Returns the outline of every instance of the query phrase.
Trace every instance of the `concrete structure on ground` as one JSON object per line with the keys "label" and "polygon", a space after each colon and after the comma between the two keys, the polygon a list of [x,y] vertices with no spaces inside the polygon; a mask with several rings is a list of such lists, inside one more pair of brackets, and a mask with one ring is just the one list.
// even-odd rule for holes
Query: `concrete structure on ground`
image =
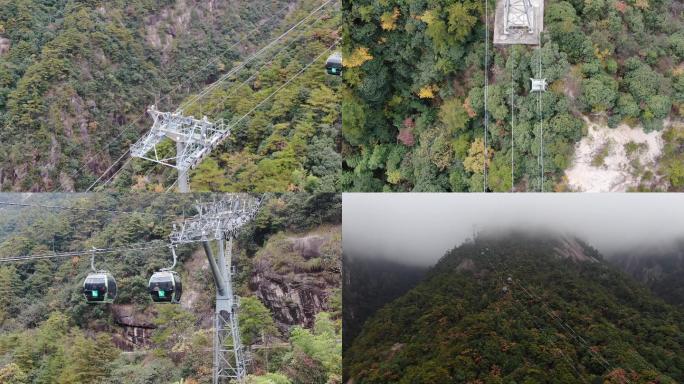
{"label": "concrete structure on ground", "polygon": [[539,45],[540,33],[543,29],[544,0],[499,0],[496,7],[495,14],[494,37],[492,42],[496,45],[512,45],[516,44],[533,45]]}

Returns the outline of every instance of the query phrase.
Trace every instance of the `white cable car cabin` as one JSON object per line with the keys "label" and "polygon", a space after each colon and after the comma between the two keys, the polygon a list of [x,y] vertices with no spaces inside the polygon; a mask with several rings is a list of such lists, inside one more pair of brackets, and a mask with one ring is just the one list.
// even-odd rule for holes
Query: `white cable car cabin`
{"label": "white cable car cabin", "polygon": [[543,79],[538,79],[530,78],[531,82],[531,91],[534,92],[545,92],[547,87],[547,83],[545,78]]}
{"label": "white cable car cabin", "polygon": [[343,70],[342,60],[342,56],[340,52],[335,52],[330,55],[326,61],[325,66],[326,72],[331,75],[340,76]]}
{"label": "white cable car cabin", "polygon": [[182,285],[180,277],[175,271],[158,271],[153,274],[150,279],[148,285],[148,290],[153,301],[157,303],[179,303],[182,295]]}
{"label": "white cable car cabin", "polygon": [[99,271],[94,273],[90,273],[86,278],[83,285],[83,293],[88,303],[112,303],[117,295],[117,286],[114,277],[109,273],[105,271]]}

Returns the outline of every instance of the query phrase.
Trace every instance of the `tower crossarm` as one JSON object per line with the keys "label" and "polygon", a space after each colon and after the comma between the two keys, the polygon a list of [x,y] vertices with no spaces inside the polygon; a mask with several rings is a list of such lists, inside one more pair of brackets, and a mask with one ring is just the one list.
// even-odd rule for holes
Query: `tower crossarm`
{"label": "tower crossarm", "polygon": [[[230,130],[224,126],[222,122],[214,123],[209,121],[206,116],[200,120],[190,116],[185,116],[179,113],[158,111],[154,105],[146,110],[153,120],[152,128],[137,142],[131,146],[131,156],[141,158],[152,161],[184,171],[194,168],[210,150],[218,144],[224,136],[229,135]],[[177,142],[183,143],[182,150],[174,156],[164,158],[159,156],[157,147],[164,138]],[[153,155],[148,154],[153,151]]]}
{"label": "tower crossarm", "polygon": [[209,240],[217,240],[226,237],[235,237],[238,231],[254,217],[258,209],[260,201],[245,195],[229,195],[222,199],[217,201],[197,204],[198,215],[185,220],[178,226],[174,226],[174,230],[171,235],[171,241],[174,243],[188,243]]}

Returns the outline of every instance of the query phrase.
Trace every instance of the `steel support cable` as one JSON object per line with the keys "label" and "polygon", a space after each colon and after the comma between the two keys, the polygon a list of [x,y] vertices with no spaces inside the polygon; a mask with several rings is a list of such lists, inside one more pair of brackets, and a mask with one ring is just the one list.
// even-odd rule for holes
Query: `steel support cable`
{"label": "steel support cable", "polygon": [[[579,335],[566,323],[562,321],[562,319],[554,314],[552,312],[549,307],[545,304],[543,300],[537,296],[532,294],[523,286],[514,279],[510,281],[524,291],[531,299],[536,300],[543,306],[546,313],[552,318],[558,322],[562,329],[566,329],[572,333],[574,339],[580,341],[589,352],[591,354],[596,357],[604,368],[609,371],[613,369],[609,362],[599,354],[593,351],[586,340]],[[498,271],[491,263],[487,262],[494,271]]]}
{"label": "steel support cable", "polygon": [[32,255],[28,255],[5,257],[0,258],[0,262],[7,262],[26,261],[44,259],[80,256],[88,256],[94,254],[104,254],[120,252],[155,249],[168,247],[168,242],[160,240],[155,241],[129,244],[131,245],[124,247],[109,248],[91,249],[79,251],[74,251],[46,253]]}
{"label": "steel support cable", "polygon": [[[222,54],[224,54],[238,45],[259,31],[258,29],[255,29],[234,43],[226,49],[222,51],[220,55],[214,57],[209,62],[199,69],[192,72],[190,76],[188,76],[163,96],[162,96],[161,100],[165,99],[170,99],[174,92],[179,90],[180,88],[196,78],[200,73],[220,59]],[[103,148],[103,150],[107,149],[125,133],[133,127],[140,119],[146,115],[145,111],[138,115],[116,136],[107,143]],[[69,176],[73,177],[81,173],[86,166],[88,161],[93,159],[95,155],[91,155],[83,165]],[[271,21],[289,9],[289,7],[286,7],[275,13],[270,18],[266,19],[266,23]],[[62,187],[55,189],[51,192],[60,192]],[[102,178],[104,174],[99,177]]]}
{"label": "steel support cable", "polygon": [[582,336],[577,334],[572,327],[562,320],[559,316],[555,315],[541,298],[533,294],[524,287],[515,281],[513,282],[524,291],[531,299],[536,300],[544,307],[544,309],[548,316],[557,321],[561,328],[568,330],[572,335],[572,337],[580,342],[599,362],[608,372],[614,370],[614,366],[609,363],[603,356],[593,350],[587,341]]}
{"label": "steel support cable", "polygon": [[[248,83],[265,67],[273,62],[282,53],[300,39],[306,36],[306,33],[311,30],[317,22],[321,20],[326,14],[322,14],[310,24],[293,40],[285,46],[280,49],[268,62],[264,63],[257,68],[251,76],[236,86],[232,88],[232,92],[223,97],[224,99],[232,96],[237,93],[238,90]],[[121,170],[123,170],[131,159],[129,157],[126,162],[101,185],[105,186],[108,185],[110,181],[114,179]],[[95,184],[94,182],[86,192],[90,191]],[[168,191],[170,191],[171,187],[176,184],[177,180],[169,187]],[[153,166],[146,174],[146,177],[154,168]],[[123,154],[126,155],[129,151]],[[98,178],[97,182],[101,178]]]}
{"label": "steel support cable", "polygon": [[487,192],[487,144],[488,118],[488,78],[489,34],[488,7],[488,0],[485,0],[485,46],[484,69],[485,74],[484,79],[485,84],[484,89],[484,145],[483,178],[483,192]]}
{"label": "steel support cable", "polygon": [[[570,359],[563,353],[562,348],[558,348],[561,354],[566,360],[573,369],[579,378],[586,383],[588,382],[582,377],[580,373]],[[534,316],[514,297],[511,291],[511,296],[517,303],[521,305],[532,321],[537,329],[542,330],[538,323],[534,320]],[[497,271],[497,267],[496,269],[491,262],[487,261],[486,262],[492,270]],[[504,274],[510,275],[504,270]],[[555,345],[552,341],[551,343]]]}
{"label": "steel support cable", "polygon": [[181,112],[186,108],[205,96],[229,77],[244,67],[282,39],[288,35],[316,13],[335,0],[327,0],[327,1],[314,10],[305,17],[272,41],[258,51],[245,61],[227,73],[221,76],[218,80],[206,87],[199,93],[190,97],[187,101],[183,102],[177,109],[176,112]]}
{"label": "steel support cable", "polygon": [[[278,93],[284,88],[297,78],[322,57],[329,52],[338,44],[339,40],[336,41],[312,60],[312,61],[305,66],[298,72],[268,96],[256,105],[241,117],[235,121],[230,124],[231,128],[238,124],[248,116]],[[220,142],[226,137],[224,136],[218,141]]]}
{"label": "steel support cable", "polygon": [[286,45],[282,47],[279,51],[275,53],[269,61],[262,64],[255,70],[253,74],[236,86],[232,88],[232,92],[225,95],[222,99],[226,99],[230,97],[235,95],[237,91],[247,84],[256,77],[262,69],[271,64],[276,60],[276,58],[289,48],[296,42],[300,40],[305,37],[308,32],[313,28],[315,24],[323,18],[326,14],[322,14],[310,24],[307,27],[302,33]]}
{"label": "steel support cable", "polygon": [[[195,103],[215,88],[219,86],[223,81],[244,68],[273,45],[301,25],[308,19],[329,4],[336,0],[329,0],[317,8],[308,15],[275,39],[254,54],[244,62],[232,69],[227,73],[221,76],[217,81],[206,87],[198,94],[191,96],[189,100],[181,104],[176,110],[176,112],[180,112],[185,108]],[[87,191],[90,191],[111,169],[115,165],[131,150],[127,150],[124,154],[103,173],[95,182],[91,184]],[[104,182],[104,185],[108,185],[110,181],[114,179],[117,174],[125,167],[130,160],[130,157],[119,169]],[[314,22],[314,23],[321,19],[325,14],[321,14]],[[140,119],[145,113],[144,113],[136,119],[136,121]],[[283,49],[277,53],[283,52]]]}
{"label": "steel support cable", "polygon": [[[586,379],[584,378],[570,358],[563,352],[562,348],[557,348],[563,358],[572,368],[578,378],[582,380],[584,383],[588,383]],[[535,318],[519,300],[513,296],[513,292],[511,292],[511,296],[516,303],[529,315],[532,322],[534,323],[535,327],[541,331],[544,329],[548,330],[548,328],[541,327],[537,322]],[[555,345],[554,341],[550,342]]]}
{"label": "steel support cable", "polygon": [[158,213],[139,211],[110,210],[107,209],[89,208],[71,207],[58,205],[38,204],[19,203],[6,201],[0,201],[0,205],[12,206],[40,208],[54,209],[67,210],[82,211],[91,212],[103,212],[119,214],[134,214],[153,215],[157,216],[166,217],[170,216],[174,217],[178,216],[176,214],[168,213]]}
{"label": "steel support cable", "polygon": [[[86,192],[90,192],[91,189],[119,162],[131,151],[127,150],[114,162],[96,179],[86,190]],[[119,168],[120,169],[124,167]]]}
{"label": "steel support cable", "polygon": [[[544,192],[544,169],[543,146],[544,143],[543,138],[543,122],[542,99],[542,91],[539,91],[538,99],[539,113],[540,139],[540,152],[539,156],[540,174],[540,192]],[[542,79],[542,58],[541,43],[540,41],[538,50],[539,56],[539,66],[538,79]]]}
{"label": "steel support cable", "polygon": [[514,129],[515,125],[514,114],[514,91],[515,87],[514,72],[514,66],[511,69],[511,98],[510,102],[511,110],[511,192],[514,192]]}

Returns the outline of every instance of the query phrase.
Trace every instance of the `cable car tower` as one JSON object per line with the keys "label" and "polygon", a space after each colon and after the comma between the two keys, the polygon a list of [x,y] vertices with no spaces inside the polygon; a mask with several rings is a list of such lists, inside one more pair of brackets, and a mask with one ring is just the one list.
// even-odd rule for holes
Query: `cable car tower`
{"label": "cable car tower", "polygon": [[[240,229],[254,217],[259,207],[259,200],[248,196],[234,194],[216,202],[196,204],[198,215],[183,222],[178,228],[175,224],[171,237],[172,244],[180,244],[202,242],[216,286],[216,301],[214,321],[213,362],[213,384],[226,383],[233,379],[241,383],[246,376],[248,359],[243,349],[240,339],[238,319],[239,298],[233,294],[232,278],[234,271],[231,266],[232,260],[232,241]],[[213,256],[211,244],[212,240],[217,242],[217,258]]]}
{"label": "cable car tower", "polygon": [[[180,111],[170,112],[162,112],[157,110],[154,104],[146,110],[153,120],[153,124],[149,132],[130,148],[131,156],[148,160],[177,169],[178,173],[178,188],[181,193],[189,193],[188,171],[197,166],[204,156],[223,138],[230,134],[230,130],[224,126],[222,122],[213,123],[205,116],[200,120],[190,116],[184,116]],[[176,151],[175,156],[168,157],[160,156],[157,149],[158,144],[168,138],[176,143]],[[153,155],[148,155],[149,151],[153,151]]]}

